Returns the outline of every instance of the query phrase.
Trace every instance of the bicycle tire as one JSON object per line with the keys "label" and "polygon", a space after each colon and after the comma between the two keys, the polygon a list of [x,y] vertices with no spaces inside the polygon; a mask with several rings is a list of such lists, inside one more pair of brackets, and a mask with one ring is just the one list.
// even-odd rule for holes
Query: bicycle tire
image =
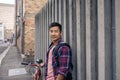
{"label": "bicycle tire", "polygon": [[29,73],[33,76],[34,75],[36,71],[36,67],[34,66],[30,66],[29,71]]}
{"label": "bicycle tire", "polygon": [[27,65],[25,68],[26,72],[29,73],[31,72],[29,72],[30,66],[31,65]]}

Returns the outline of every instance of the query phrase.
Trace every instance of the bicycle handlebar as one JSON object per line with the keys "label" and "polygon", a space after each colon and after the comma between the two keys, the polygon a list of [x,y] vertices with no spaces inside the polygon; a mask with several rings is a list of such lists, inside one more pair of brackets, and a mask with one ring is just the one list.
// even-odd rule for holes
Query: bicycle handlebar
{"label": "bicycle handlebar", "polygon": [[22,62],[21,64],[24,65],[28,65],[30,63],[26,62]]}
{"label": "bicycle handlebar", "polygon": [[[36,61],[37,64],[40,64],[44,61],[41,59],[37,60]],[[34,63],[28,62],[23,62],[20,64],[24,65],[28,65],[29,63],[32,64]]]}

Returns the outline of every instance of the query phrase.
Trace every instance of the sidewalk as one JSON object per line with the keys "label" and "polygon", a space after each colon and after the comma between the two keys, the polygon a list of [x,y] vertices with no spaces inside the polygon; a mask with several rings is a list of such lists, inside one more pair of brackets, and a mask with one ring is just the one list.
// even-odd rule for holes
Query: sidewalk
{"label": "sidewalk", "polygon": [[3,58],[3,59],[1,63],[0,70],[0,80],[32,80],[32,76],[26,73],[26,72],[23,65],[21,65],[21,60],[22,62],[21,56],[16,47],[14,46],[9,46],[11,47],[7,48],[9,50],[5,50],[4,53],[5,54],[7,55]]}

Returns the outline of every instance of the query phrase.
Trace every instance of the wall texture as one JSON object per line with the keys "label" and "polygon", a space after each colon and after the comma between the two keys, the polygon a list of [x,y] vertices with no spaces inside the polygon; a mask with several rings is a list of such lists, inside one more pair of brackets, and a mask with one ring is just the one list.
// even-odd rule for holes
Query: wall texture
{"label": "wall texture", "polygon": [[16,0],[16,5],[17,3],[16,8],[16,13],[17,11],[16,16],[17,19],[15,20],[18,21],[17,28],[17,37],[18,35],[17,41],[17,45],[20,50],[21,53],[25,53],[31,49],[34,51],[34,37],[35,31],[34,33],[35,27],[35,16],[41,9],[45,4],[47,1],[48,0],[22,0],[24,1],[20,0]]}
{"label": "wall texture", "polygon": [[46,53],[48,46],[50,43],[49,33],[48,30],[48,26],[50,23],[55,21],[61,23],[63,26],[63,35],[64,33],[63,39],[71,45],[72,49],[72,53],[74,67],[73,74],[73,80],[115,80],[119,80],[120,69],[119,64],[120,60],[119,51],[119,37],[118,37],[120,30],[118,26],[119,26],[119,20],[118,16],[119,16],[118,4],[120,3],[119,0],[113,1],[115,0],[49,0],[48,2],[36,16],[35,19],[35,58],[41,58],[45,60]]}
{"label": "wall texture", "polygon": [[119,6],[120,0],[116,0],[115,3],[115,35],[116,33],[115,39],[116,41],[115,45],[116,49],[115,47],[116,54],[116,58],[115,56],[116,60],[115,66],[116,68],[116,72],[114,73],[117,73],[113,75],[116,75],[116,80],[120,80],[120,41],[119,43],[120,39],[120,35],[119,37],[120,31],[120,25],[119,27],[120,23],[120,9],[119,11],[120,4]]}
{"label": "wall texture", "polygon": [[34,33],[35,27],[35,16],[41,9],[45,4],[47,1],[48,0],[24,0],[24,23],[25,21],[24,26],[25,30],[24,35],[24,42],[25,40],[24,45],[25,52],[30,49],[32,49],[34,52],[34,35],[35,31]]}

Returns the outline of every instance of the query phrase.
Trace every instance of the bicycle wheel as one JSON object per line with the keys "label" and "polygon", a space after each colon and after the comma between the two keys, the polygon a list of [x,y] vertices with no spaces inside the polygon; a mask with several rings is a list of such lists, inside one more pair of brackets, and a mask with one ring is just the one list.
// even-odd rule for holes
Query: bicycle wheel
{"label": "bicycle wheel", "polygon": [[29,74],[30,65],[27,65],[25,68],[26,72]]}
{"label": "bicycle wheel", "polygon": [[32,75],[34,75],[36,71],[36,67],[34,66],[30,66],[29,69],[29,73]]}

